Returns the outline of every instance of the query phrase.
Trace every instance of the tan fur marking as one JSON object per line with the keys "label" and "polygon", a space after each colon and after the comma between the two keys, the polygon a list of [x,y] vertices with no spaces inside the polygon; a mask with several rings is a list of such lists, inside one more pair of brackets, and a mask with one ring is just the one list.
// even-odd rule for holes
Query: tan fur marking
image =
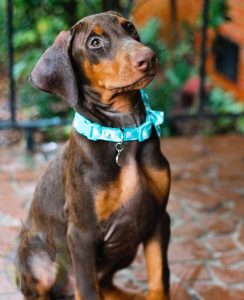
{"label": "tan fur marking", "polygon": [[97,217],[99,222],[106,219],[111,215],[118,209],[131,199],[131,198],[137,191],[138,181],[139,181],[137,168],[134,163],[130,163],[122,168],[118,178],[108,186],[101,189],[97,191],[95,202],[95,206]]}
{"label": "tan fur marking", "polygon": [[48,299],[46,300],[50,299],[47,295],[46,297],[44,296],[50,292],[50,290],[49,289],[45,289],[47,288],[41,284],[43,283],[38,282],[35,287],[37,292],[39,296],[43,297],[45,298],[40,298],[44,300],[44,299]]}
{"label": "tan fur marking", "polygon": [[[111,60],[107,59],[102,60],[97,64],[92,64],[88,59],[84,59],[81,67],[83,70],[85,75],[88,79],[95,90],[100,94],[101,94],[103,103],[111,105],[111,103],[114,107],[115,100],[113,104],[111,101],[111,97],[113,101],[114,89],[118,90],[127,86],[131,86],[129,90],[133,90],[136,87],[140,88],[145,85],[145,82],[148,82],[149,78],[143,78],[143,74],[132,65],[130,57],[132,53],[137,51],[142,47],[139,43],[135,45],[136,42],[130,41],[124,47],[119,50],[117,56]],[[119,111],[126,112],[131,111],[131,103],[123,103],[126,97],[121,97]]]}
{"label": "tan fur marking", "polygon": [[104,33],[103,29],[98,25],[96,25],[93,30],[94,33],[98,35],[103,35]]}
{"label": "tan fur marking", "polygon": [[118,20],[121,25],[123,25],[123,24],[128,22],[124,17],[118,16]]}
{"label": "tan fur marking", "polygon": [[84,300],[81,296],[78,290],[76,288],[75,290],[75,300]]}
{"label": "tan fur marking", "polygon": [[[128,97],[124,97],[124,95],[118,96],[111,99],[111,92],[107,86],[107,82],[114,82],[110,79],[113,78],[116,80],[123,77],[118,76],[119,72],[119,63],[113,61],[105,60],[96,65],[91,64],[88,60],[84,60],[83,67],[86,77],[90,80],[91,84],[94,88],[101,96],[101,100],[104,104],[109,105],[113,105],[114,109],[122,112],[131,112],[132,101],[128,101]],[[121,85],[121,81],[118,81],[115,85]],[[127,82],[130,80],[126,78]]]}
{"label": "tan fur marking", "polygon": [[144,172],[147,182],[147,183],[150,189],[153,193],[159,203],[162,204],[164,199],[167,195],[169,191],[170,185],[170,175],[168,170],[167,169],[157,170],[152,168],[146,167],[144,168]]}
{"label": "tan fur marking", "polygon": [[112,60],[105,59],[100,61],[99,64],[93,64],[87,59],[85,59],[83,64],[86,77],[89,79],[94,87],[104,88],[108,88],[110,83],[114,81],[115,79],[116,84],[114,83],[115,87],[116,85],[120,86],[122,82],[130,82],[131,77],[133,77],[133,73],[128,71],[132,68],[130,67],[126,67],[126,71],[123,71],[123,75],[122,73],[121,66],[127,65],[126,62],[122,64],[123,60],[128,60],[128,58],[123,57],[122,52],[121,55],[118,55]]}
{"label": "tan fur marking", "polygon": [[148,289],[147,300],[165,300],[168,298],[165,298],[163,290],[162,265],[163,265],[161,249],[160,245],[158,240],[154,239],[148,242],[145,246],[144,251],[145,255],[147,272],[148,280]]}

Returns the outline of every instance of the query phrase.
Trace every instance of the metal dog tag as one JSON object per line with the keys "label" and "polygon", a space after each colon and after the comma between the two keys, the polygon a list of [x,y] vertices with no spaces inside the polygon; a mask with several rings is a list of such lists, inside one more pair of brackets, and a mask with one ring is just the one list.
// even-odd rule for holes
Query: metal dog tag
{"label": "metal dog tag", "polygon": [[123,142],[120,142],[116,144],[115,147],[117,151],[116,159],[116,163],[119,167],[120,166],[119,159],[121,153],[124,149],[124,145]]}

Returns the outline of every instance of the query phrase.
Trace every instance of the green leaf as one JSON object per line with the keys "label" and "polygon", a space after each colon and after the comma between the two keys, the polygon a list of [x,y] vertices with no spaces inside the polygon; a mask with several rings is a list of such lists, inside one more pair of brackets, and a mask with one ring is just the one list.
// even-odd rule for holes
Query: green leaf
{"label": "green leaf", "polygon": [[241,117],[237,119],[236,123],[236,127],[239,132],[243,134],[244,134],[244,117]]}

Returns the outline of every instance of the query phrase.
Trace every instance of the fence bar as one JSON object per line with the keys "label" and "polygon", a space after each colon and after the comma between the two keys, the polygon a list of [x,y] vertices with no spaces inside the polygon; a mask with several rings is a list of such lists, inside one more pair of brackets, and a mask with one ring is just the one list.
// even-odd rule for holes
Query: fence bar
{"label": "fence bar", "polygon": [[202,113],[192,114],[170,114],[164,118],[167,120],[179,121],[200,120],[198,119],[205,120],[218,120],[224,118],[228,119],[229,120],[235,120],[239,118],[243,118],[244,117],[244,113],[216,113],[204,112],[200,112]]}
{"label": "fence bar", "polygon": [[8,129],[12,128],[17,129],[34,129],[45,128],[55,126],[60,126],[67,125],[72,123],[72,120],[70,119],[62,119],[58,117],[53,117],[55,118],[46,119],[42,119],[26,121],[20,121],[13,123],[11,120],[7,121],[1,121],[0,124],[0,130]]}
{"label": "fence bar", "polygon": [[201,40],[200,61],[200,68],[199,73],[200,77],[199,98],[200,102],[199,103],[199,113],[201,114],[204,110],[204,105],[207,98],[206,90],[205,86],[206,76],[206,68],[207,50],[208,44],[207,46],[208,41],[207,36],[208,25],[209,9],[209,0],[203,0],[203,5],[202,26]]}
{"label": "fence bar", "polygon": [[16,106],[15,91],[15,83],[13,71],[14,61],[13,37],[13,5],[12,0],[7,0],[7,7],[6,5],[7,13],[7,36],[8,56],[8,65],[9,85],[9,107],[11,115],[11,120],[14,124],[16,121],[16,111],[15,104]]}
{"label": "fence bar", "polygon": [[[1,121],[0,124],[0,130],[9,129],[14,128],[12,129],[36,130],[43,128],[59,126],[71,125],[73,120],[69,119],[52,118],[50,119],[41,119],[30,121],[21,121],[14,123],[11,121]],[[172,114],[166,115],[166,120],[171,120],[176,121],[185,120],[204,119],[208,119],[217,120],[221,118],[233,119],[237,119],[243,117],[244,117],[244,113],[218,113],[216,114],[208,112],[201,112],[203,113],[191,114]]]}

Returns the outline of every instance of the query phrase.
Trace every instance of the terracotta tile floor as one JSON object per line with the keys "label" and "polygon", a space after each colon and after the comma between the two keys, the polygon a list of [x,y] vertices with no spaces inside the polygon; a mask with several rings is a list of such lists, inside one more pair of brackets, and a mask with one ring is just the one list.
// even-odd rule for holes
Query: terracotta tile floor
{"label": "terracotta tile floor", "polygon": [[[171,284],[172,300],[198,299],[213,300],[244,300],[244,137],[236,136],[222,136],[207,138],[202,137],[186,138],[175,138],[162,140],[162,148],[171,163],[173,178],[172,190],[168,209],[172,219],[172,236],[170,248]],[[25,218],[27,211],[37,179],[44,170],[53,155],[40,151],[33,156],[26,153],[23,145],[0,149],[0,283],[0,300],[10,300],[22,299],[13,285],[14,266],[13,249],[19,227],[19,220]],[[131,267],[118,273],[116,277],[117,284],[133,290],[145,290],[146,284],[146,277],[143,257],[140,249],[137,258]]]}

